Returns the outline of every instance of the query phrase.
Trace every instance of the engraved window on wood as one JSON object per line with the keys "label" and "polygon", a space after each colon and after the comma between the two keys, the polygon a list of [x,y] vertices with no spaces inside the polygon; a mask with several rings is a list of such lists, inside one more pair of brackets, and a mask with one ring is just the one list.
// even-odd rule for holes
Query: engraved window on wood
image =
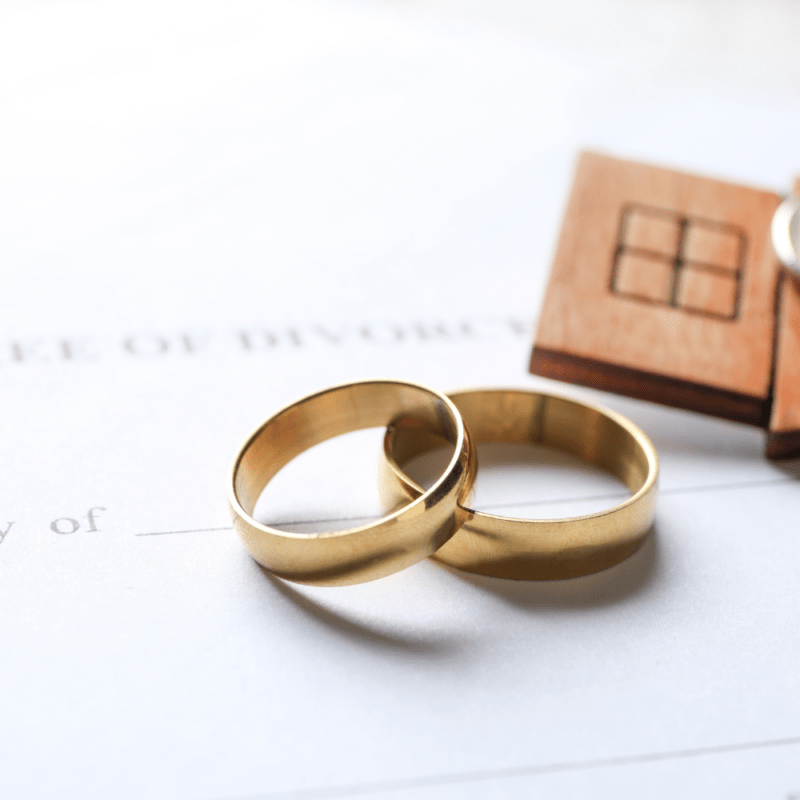
{"label": "engraved window on wood", "polygon": [[735,320],[739,317],[746,238],[742,229],[725,223],[682,215],[666,210],[640,205],[623,208],[612,272],[610,289],[613,293],[644,302],[670,306],[688,312],[725,320]]}

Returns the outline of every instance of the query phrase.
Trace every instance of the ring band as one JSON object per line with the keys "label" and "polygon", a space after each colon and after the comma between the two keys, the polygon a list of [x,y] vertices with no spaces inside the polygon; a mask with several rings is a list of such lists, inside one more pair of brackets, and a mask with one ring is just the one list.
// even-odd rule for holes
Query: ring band
{"label": "ring band", "polygon": [[[311,585],[345,585],[372,580],[396,572],[429,556],[448,540],[460,526],[464,514],[459,504],[470,490],[475,470],[469,441],[460,414],[447,396],[421,386],[400,381],[382,380],[345,384],[305,397],[272,415],[250,436],[235,458],[228,485],[228,498],[235,529],[253,558],[268,570],[281,578]],[[377,522],[343,531],[309,534],[289,533],[258,522],[251,517],[256,503],[265,486],[283,466],[305,450],[332,437],[358,429],[389,425],[400,431],[412,426],[431,431],[456,447],[444,474],[431,488]]]}
{"label": "ring band", "polygon": [[[529,520],[499,516],[464,508],[466,519],[458,533],[432,556],[437,560],[464,571],[495,577],[544,580],[576,577],[605,569],[629,557],[640,545],[653,522],[657,489],[658,461],[656,451],[647,436],[634,424],[619,414],[560,397],[520,390],[481,390],[453,393],[449,396],[461,413],[473,442],[539,443],[577,456],[617,476],[629,489],[633,496],[613,508],[584,516],[561,519]],[[402,464],[442,444],[434,433],[406,428],[388,428],[385,438],[381,480],[395,484],[395,490],[410,499],[418,497],[422,489],[402,471]]]}

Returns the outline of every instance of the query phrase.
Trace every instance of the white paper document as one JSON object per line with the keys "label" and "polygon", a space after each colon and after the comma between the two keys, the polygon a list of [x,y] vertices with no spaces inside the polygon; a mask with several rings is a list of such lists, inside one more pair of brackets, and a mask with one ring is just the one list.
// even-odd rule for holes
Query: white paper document
{"label": "white paper document", "polygon": [[[584,147],[787,192],[800,168],[800,69],[794,64],[800,19],[786,3],[730,4],[726,20],[708,4],[572,4],[577,27],[568,34],[568,12],[537,3],[488,19],[439,5],[372,1],[9,3],[0,7],[0,387],[0,797],[231,800],[267,798],[773,798],[800,798],[800,465],[765,460],[763,431],[535,377],[526,373],[533,332],[577,152]],[[441,389],[506,386],[556,392],[613,408],[643,427],[660,453],[661,475],[656,524],[638,553],[612,569],[573,581],[516,582],[463,574],[428,561],[379,581],[344,588],[312,588],[281,582],[254,563],[231,528],[225,484],[234,454],[255,427],[284,404],[334,384],[373,377],[408,379]],[[258,512],[293,531],[345,526],[377,514],[380,430],[328,442],[292,463],[267,488]],[[477,507],[521,517],[571,516],[618,503],[626,491],[614,480],[557,453],[482,448]]]}

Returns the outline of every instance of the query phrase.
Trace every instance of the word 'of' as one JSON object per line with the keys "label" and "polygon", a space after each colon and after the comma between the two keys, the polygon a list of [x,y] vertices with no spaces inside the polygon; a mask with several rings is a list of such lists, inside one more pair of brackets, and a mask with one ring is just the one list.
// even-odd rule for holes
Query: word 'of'
{"label": "word 'of'", "polygon": [[[105,507],[93,507],[88,510],[86,515],[80,518],[64,517],[57,518],[50,523],[50,530],[54,533],[61,535],[67,535],[75,533],[79,531],[92,532],[101,532],[101,528],[98,527],[98,522],[99,512],[107,511]],[[14,521],[9,521],[5,522],[0,522],[0,543],[1,545],[15,523]],[[85,523],[81,521],[85,519]]]}

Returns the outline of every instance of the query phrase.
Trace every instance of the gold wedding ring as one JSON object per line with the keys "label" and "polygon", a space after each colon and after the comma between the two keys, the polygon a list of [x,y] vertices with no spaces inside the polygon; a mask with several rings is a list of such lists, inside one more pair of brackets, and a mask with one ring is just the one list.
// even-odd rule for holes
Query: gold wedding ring
{"label": "gold wedding ring", "polygon": [[[520,579],[557,579],[581,576],[610,567],[631,555],[640,545],[653,522],[657,489],[658,459],[652,443],[638,427],[619,414],[560,397],[520,390],[482,390],[453,393],[448,395],[462,415],[473,442],[533,443],[548,446],[584,459],[618,477],[633,492],[630,498],[613,508],[591,514],[562,519],[528,520],[495,515],[464,508],[466,519],[460,531],[434,554],[435,559],[460,570],[489,576]],[[420,497],[423,490],[401,469],[409,460],[442,444],[437,432],[405,427],[390,427],[385,435],[382,480],[409,501]]]}
{"label": "gold wedding ring", "polygon": [[[424,387],[400,381],[382,380],[344,384],[306,397],[282,409],[265,421],[248,439],[235,458],[228,485],[228,498],[235,529],[253,558],[272,573],[284,579],[311,585],[344,585],[368,581],[394,573],[427,557],[449,540],[464,519],[461,504],[471,487],[475,468],[462,418],[451,401],[444,395]],[[258,522],[251,516],[262,490],[281,468],[308,448],[335,436],[360,429],[387,425],[398,431],[417,428],[428,431],[454,445],[454,453],[444,473],[428,491],[420,491],[412,500],[376,522],[342,531],[311,534],[289,533]]]}

